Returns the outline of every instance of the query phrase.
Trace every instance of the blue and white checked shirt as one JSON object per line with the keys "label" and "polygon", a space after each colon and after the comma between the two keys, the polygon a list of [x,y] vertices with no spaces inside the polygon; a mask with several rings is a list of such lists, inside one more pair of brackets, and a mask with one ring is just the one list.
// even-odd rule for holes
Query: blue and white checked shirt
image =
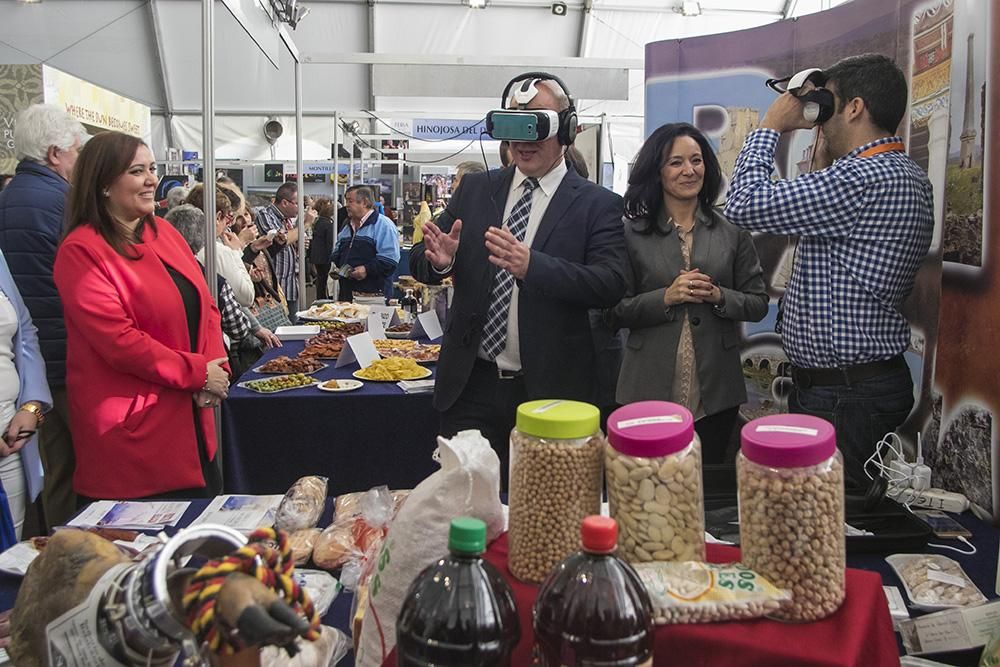
{"label": "blue and white checked shirt", "polygon": [[800,235],[789,285],[780,305],[778,327],[786,354],[795,366],[817,368],[841,367],[891,358],[905,351],[910,343],[910,326],[898,309],[913,288],[915,276],[928,250],[934,228],[932,187],[925,172],[902,151],[884,152],[867,157],[858,157],[865,149],[901,140],[897,137],[883,138],[855,149],[825,169],[788,180],[771,180],[779,132],[760,128],[749,134],[735,165],[724,212],[734,224],[753,231]]}
{"label": "blue and white checked shirt", "polygon": [[[281,246],[275,243],[270,246],[266,251],[271,253],[273,260],[275,280],[282,288],[287,300],[292,301],[298,299],[298,256],[295,244],[288,244]],[[272,229],[281,232],[286,232],[294,227],[272,203],[270,205],[256,209],[256,225],[261,236],[265,235]]]}

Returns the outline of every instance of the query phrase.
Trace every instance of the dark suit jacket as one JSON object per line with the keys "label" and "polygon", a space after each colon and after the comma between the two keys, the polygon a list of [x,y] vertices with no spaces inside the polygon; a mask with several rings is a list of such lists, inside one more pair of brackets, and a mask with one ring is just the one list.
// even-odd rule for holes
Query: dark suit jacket
{"label": "dark suit jacket", "polygon": [[[767,313],[768,297],[760,263],[750,233],[729,223],[719,211],[709,218],[699,208],[693,239],[691,266],[699,269],[718,283],[724,295],[724,307],[720,310],[707,303],[678,305],[667,309],[664,304],[664,292],[684,267],[680,243],[674,227],[662,214],[659,220],[639,219],[625,222],[625,235],[628,259],[626,297],[609,313],[612,326],[630,329],[619,377],[616,398],[622,404],[645,400],[670,400],[678,346],[685,312],[690,320],[702,401],[707,416],[741,404],[747,399],[741,366],[738,321],[760,321]],[[665,234],[653,229],[646,233],[639,233],[654,225]]]}
{"label": "dark suit jacket", "polygon": [[[594,351],[587,310],[615,305],[625,292],[622,197],[587,181],[570,169],[552,198],[532,242],[528,273],[519,283],[520,293],[518,314],[520,351],[526,389],[531,399],[556,398],[590,401],[593,397]],[[435,389],[435,408],[444,411],[451,407],[464,389],[476,358],[489,305],[495,269],[484,243],[486,229],[499,226],[514,173],[513,167],[486,173],[469,173],[436,224],[446,233],[457,218],[462,220],[461,237],[453,268],[455,291],[445,330]],[[423,283],[439,283],[443,277],[429,266],[422,241],[411,249],[410,272]]]}

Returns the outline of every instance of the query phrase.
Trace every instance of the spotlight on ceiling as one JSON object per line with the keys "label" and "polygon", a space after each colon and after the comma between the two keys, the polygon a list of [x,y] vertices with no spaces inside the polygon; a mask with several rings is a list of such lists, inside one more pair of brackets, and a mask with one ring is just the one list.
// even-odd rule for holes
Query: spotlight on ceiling
{"label": "spotlight on ceiling", "polygon": [[281,22],[287,24],[294,30],[298,24],[311,10],[307,7],[298,4],[298,0],[270,0],[271,7],[276,19]]}
{"label": "spotlight on ceiling", "polygon": [[466,0],[469,7],[475,9],[480,9],[485,8],[487,4],[487,0]]}
{"label": "spotlight on ceiling", "polygon": [[559,1],[555,1],[551,6],[551,11],[553,15],[560,16],[566,16],[568,9],[566,3]]}
{"label": "spotlight on ceiling", "polygon": [[687,17],[700,16],[702,12],[699,2],[695,1],[685,0],[680,7],[680,12],[682,15]]}

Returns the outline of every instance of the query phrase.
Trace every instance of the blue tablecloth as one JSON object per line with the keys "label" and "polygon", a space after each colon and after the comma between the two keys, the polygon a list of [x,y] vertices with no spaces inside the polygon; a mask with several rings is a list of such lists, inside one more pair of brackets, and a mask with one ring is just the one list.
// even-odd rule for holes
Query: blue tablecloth
{"label": "blue tablecloth", "polygon": [[[406,395],[395,383],[366,382],[360,390],[342,393],[330,393],[311,387],[264,395],[234,385],[228,399],[223,404],[223,467],[226,493],[283,494],[295,480],[304,475],[315,474],[329,477],[329,495],[362,490],[383,484],[396,488],[411,488],[439,467],[432,459],[439,425],[439,414],[433,409],[431,393]],[[356,363],[336,370],[330,360],[329,366],[313,375],[320,380],[347,378],[359,367]],[[305,346],[302,341],[293,341],[268,352],[259,363],[283,354],[294,358]],[[266,377],[249,370],[239,381]]]}

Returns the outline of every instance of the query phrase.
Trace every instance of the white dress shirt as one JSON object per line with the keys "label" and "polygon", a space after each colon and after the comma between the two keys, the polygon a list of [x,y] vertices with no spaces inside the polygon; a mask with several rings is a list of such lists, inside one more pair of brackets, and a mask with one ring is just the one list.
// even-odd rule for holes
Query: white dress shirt
{"label": "white dress shirt", "polygon": [[[532,204],[525,233],[524,242],[530,248],[541,221],[556,191],[567,172],[567,167],[564,159],[560,159],[552,169],[538,180],[539,184],[532,193]],[[517,371],[521,369],[521,360],[518,333],[518,317],[519,287],[515,281],[507,317],[507,328],[506,347],[494,360],[500,370]],[[514,206],[523,194],[522,184],[528,178],[516,167],[503,213],[504,227]],[[486,356],[481,344],[478,355],[485,360]]]}

